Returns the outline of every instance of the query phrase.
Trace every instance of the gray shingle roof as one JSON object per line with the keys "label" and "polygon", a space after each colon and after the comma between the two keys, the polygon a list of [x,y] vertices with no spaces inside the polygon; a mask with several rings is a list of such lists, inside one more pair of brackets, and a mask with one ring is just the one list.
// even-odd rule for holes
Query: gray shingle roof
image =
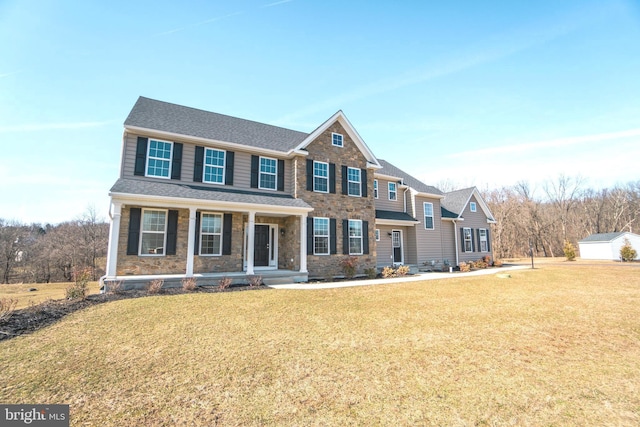
{"label": "gray shingle roof", "polygon": [[593,234],[578,242],[609,242],[619,237],[626,232],[613,232],[611,233],[603,233]]}
{"label": "gray shingle roof", "polygon": [[382,167],[382,169],[377,170],[376,173],[384,175],[395,176],[393,177],[403,178],[405,184],[422,193],[441,195],[443,194],[441,191],[434,187],[426,184],[383,159],[378,159],[378,161]]}
{"label": "gray shingle roof", "polygon": [[299,145],[309,134],[292,130],[193,108],[142,97],[139,98],[126,119],[124,125],[151,129],[183,135],[239,144],[276,151],[287,152]]}
{"label": "gray shingle roof", "polygon": [[475,189],[475,187],[468,188],[459,190],[446,193],[444,198],[442,199],[441,204],[442,207],[451,213],[455,214],[454,218],[458,216],[462,213],[466,206],[466,204]]}
{"label": "gray shingle roof", "polygon": [[178,198],[237,203],[245,203],[255,205],[263,205],[312,209],[307,203],[300,199],[296,199],[289,195],[283,194],[266,194],[261,192],[216,188],[182,183],[161,182],[122,178],[117,180],[111,189],[111,193],[118,193]]}
{"label": "gray shingle roof", "polygon": [[375,210],[375,219],[383,219],[399,221],[404,221],[417,222],[417,220],[410,215],[404,212],[400,212],[381,210]]}

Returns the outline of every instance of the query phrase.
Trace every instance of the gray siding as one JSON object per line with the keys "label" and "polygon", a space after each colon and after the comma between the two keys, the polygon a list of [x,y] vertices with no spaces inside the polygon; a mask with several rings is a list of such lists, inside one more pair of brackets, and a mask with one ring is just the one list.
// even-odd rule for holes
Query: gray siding
{"label": "gray siding", "polygon": [[413,227],[403,227],[387,225],[376,225],[375,228],[380,230],[380,241],[376,242],[377,260],[377,267],[380,268],[392,265],[393,261],[392,252],[392,240],[389,234],[394,230],[400,230],[402,233],[402,240],[404,260],[404,264],[415,264],[415,262],[411,261],[411,253],[415,254],[415,240],[410,237],[413,233]]}
{"label": "gray siding", "polygon": [[378,199],[375,199],[375,203],[376,209],[383,210],[399,212],[404,212],[404,189],[401,190],[397,184],[397,200],[393,201],[389,200],[389,196],[388,185],[389,181],[376,178],[374,178],[378,180],[378,191],[379,195]]}
{"label": "gray siding", "polygon": [[[423,265],[428,262],[435,261],[440,264],[443,259],[442,243],[441,238],[441,229],[442,225],[440,203],[439,199],[428,198],[419,196],[415,196],[416,212],[416,219],[421,222],[415,226],[415,253],[417,258],[414,264]],[[424,202],[429,202],[433,204],[433,229],[425,229]]]}
{"label": "gray siding", "polygon": [[[454,231],[454,225],[452,221],[447,220],[445,221],[441,221],[442,250],[443,252],[443,263],[446,259],[451,266],[456,266],[456,239],[460,239],[459,238]],[[455,227],[458,227],[458,222]]]}
{"label": "gray siding", "polygon": [[[470,203],[468,203],[462,215],[464,221],[455,223],[458,228],[459,250],[459,262],[475,261],[487,255],[491,256],[493,259],[491,252],[479,252],[479,242],[477,242],[477,235],[476,230],[479,228],[490,229],[490,225],[487,221],[487,217],[482,210],[478,201],[475,196],[471,196],[470,202],[475,202],[477,205],[477,212],[471,212],[470,207]],[[462,241],[460,235],[460,228],[472,228],[475,241],[474,252],[463,252]],[[490,244],[491,251],[493,248],[492,244]],[[491,233],[489,237],[491,239]]]}

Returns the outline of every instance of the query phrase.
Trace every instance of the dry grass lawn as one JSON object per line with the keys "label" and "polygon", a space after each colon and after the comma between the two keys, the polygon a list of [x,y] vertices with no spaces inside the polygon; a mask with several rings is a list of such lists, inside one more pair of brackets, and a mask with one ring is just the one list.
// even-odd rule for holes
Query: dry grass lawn
{"label": "dry grass lawn", "polygon": [[574,268],[550,266],[535,270],[512,272],[511,280],[488,276],[365,287],[310,291],[276,290],[150,297],[107,303],[75,314],[44,330],[0,343],[0,401],[7,403],[70,403],[72,425],[128,426],[299,425],[426,425],[451,426],[640,425],[640,269],[603,266]]}
{"label": "dry grass lawn", "polygon": [[[19,300],[16,307],[18,309],[41,303],[49,299],[64,299],[66,296],[66,288],[73,284],[70,282],[63,282],[61,283],[15,284],[0,284],[0,298],[11,298]],[[99,293],[99,282],[89,282],[88,289],[88,294],[95,294]],[[38,291],[29,291],[30,288],[36,288]]]}

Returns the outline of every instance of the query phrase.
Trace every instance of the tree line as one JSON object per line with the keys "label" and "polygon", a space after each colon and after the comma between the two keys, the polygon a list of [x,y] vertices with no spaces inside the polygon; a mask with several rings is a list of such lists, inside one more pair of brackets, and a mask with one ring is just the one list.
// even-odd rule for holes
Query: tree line
{"label": "tree line", "polygon": [[602,233],[640,230],[640,180],[611,188],[597,190],[587,187],[583,178],[560,176],[556,179],[545,181],[540,188],[533,188],[528,182],[520,182],[516,185],[493,190],[486,190],[481,192],[497,222],[492,228],[492,236],[494,257],[499,259],[528,256],[532,248],[534,256],[550,257],[555,256],[563,256],[564,243],[568,241],[578,248],[577,242],[594,233]]}
{"label": "tree line", "polygon": [[0,219],[0,283],[43,283],[72,281],[74,272],[84,269],[91,271],[92,280],[97,280],[105,271],[109,224],[103,219],[98,217],[94,207],[89,207],[79,218],[55,225],[47,224],[25,224],[18,221]]}

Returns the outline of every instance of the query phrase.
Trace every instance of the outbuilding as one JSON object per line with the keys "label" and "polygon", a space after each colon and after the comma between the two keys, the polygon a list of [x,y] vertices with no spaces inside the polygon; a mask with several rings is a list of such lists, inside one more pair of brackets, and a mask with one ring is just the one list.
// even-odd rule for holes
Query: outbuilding
{"label": "outbuilding", "polygon": [[[602,260],[620,260],[620,249],[625,244],[625,240],[628,240],[633,248],[640,254],[640,236],[630,232],[614,232],[612,233],[603,233],[593,234],[578,242],[581,259]],[[640,260],[640,255],[635,258]]]}

